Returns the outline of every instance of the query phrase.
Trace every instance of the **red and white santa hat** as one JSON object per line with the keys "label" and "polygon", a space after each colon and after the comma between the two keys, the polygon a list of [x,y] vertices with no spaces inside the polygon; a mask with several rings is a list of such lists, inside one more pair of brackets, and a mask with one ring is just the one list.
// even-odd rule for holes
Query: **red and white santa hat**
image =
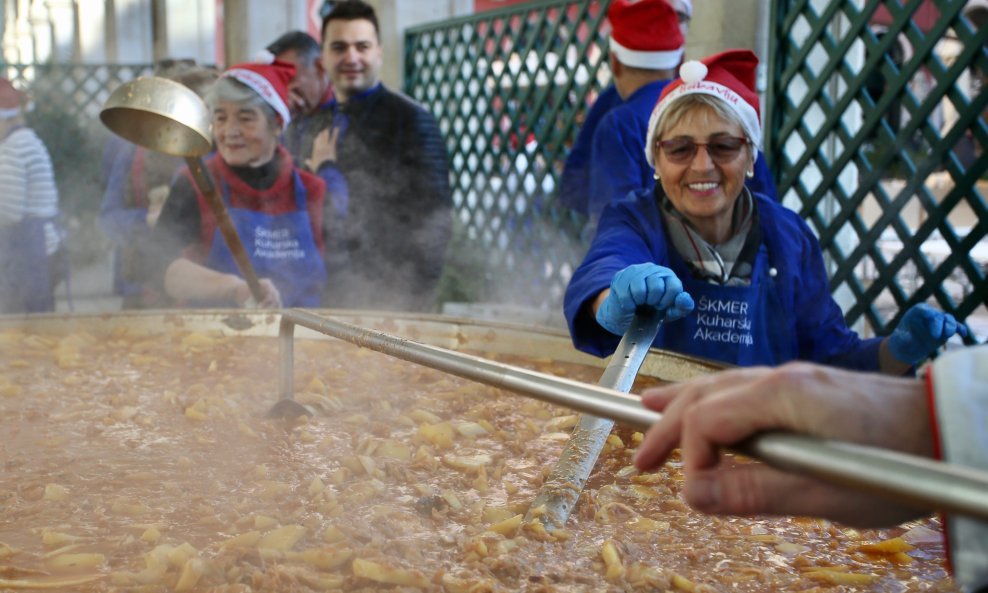
{"label": "red and white santa hat", "polygon": [[0,78],[0,119],[8,119],[16,116],[20,114],[23,106],[25,106],[28,100],[27,94],[20,90],[14,87],[10,80],[4,78]]}
{"label": "red and white santa hat", "polygon": [[681,62],[684,51],[684,39],[679,27],[678,16],[666,0],[614,0],[608,10],[608,18],[611,24],[610,49],[621,63],[633,67],[659,70],[675,68]]}
{"label": "red and white santa hat", "polygon": [[750,50],[734,49],[710,56],[699,61],[693,60],[684,63],[680,68],[680,77],[668,84],[663,90],[649,120],[645,149],[647,161],[654,167],[653,148],[656,131],[663,115],[669,107],[684,97],[693,94],[706,94],[717,98],[738,115],[746,136],[756,146],[760,146],[762,137],[760,121],[759,97],[756,90],[756,70],[758,63],[758,57]]}
{"label": "red and white santa hat", "polygon": [[270,63],[262,63],[258,62],[244,63],[232,66],[223,72],[222,76],[233,78],[244,84],[260,95],[262,99],[270,105],[281,118],[283,127],[287,127],[291,120],[291,116],[288,105],[288,86],[295,76],[296,70],[293,64],[273,59]]}

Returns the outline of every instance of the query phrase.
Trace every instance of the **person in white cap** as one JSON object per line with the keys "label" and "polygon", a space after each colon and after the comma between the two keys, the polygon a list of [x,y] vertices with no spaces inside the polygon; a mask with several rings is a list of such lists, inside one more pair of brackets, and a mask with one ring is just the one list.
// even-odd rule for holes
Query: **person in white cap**
{"label": "person in white cap", "polygon": [[[779,470],[760,463],[736,463],[721,451],[761,431],[780,430],[872,446],[925,457],[936,457],[961,468],[988,471],[988,444],[985,439],[988,411],[988,346],[953,350],[938,358],[927,368],[927,381],[834,369],[808,363],[791,363],[776,369],[760,368],[732,370],[642,393],[642,404],[664,414],[649,430],[635,455],[635,465],[644,472],[661,467],[675,447],[680,447],[685,478],[683,497],[699,511],[721,515],[786,515],[823,517],[858,527],[894,526],[927,513],[885,498]],[[988,522],[955,514],[946,516],[944,533],[955,580],[970,592],[988,592]]]}
{"label": "person in white cap", "polygon": [[[257,307],[316,307],[326,283],[323,255],[325,243],[322,224],[326,188],[321,179],[296,167],[290,153],[278,143],[281,134],[291,120],[288,86],[295,76],[294,65],[277,61],[270,64],[248,63],[233,66],[225,71],[207,93],[206,102],[212,114],[211,128],[217,152],[206,159],[206,168],[229,213],[265,293]],[[243,306],[252,302],[252,295],[218,229],[215,217],[187,167],[177,175],[154,230],[155,251],[163,277],[163,288],[170,297],[187,306]]]}
{"label": "person in white cap", "polygon": [[9,80],[0,78],[0,313],[28,313],[53,311],[55,307],[54,289],[59,279],[65,277],[67,264],[62,246],[65,234],[59,221],[59,196],[50,155],[43,142],[33,130],[27,126],[24,113],[28,106],[28,95],[14,86]]}
{"label": "person in white cap", "polygon": [[745,186],[745,179],[753,174],[761,132],[755,74],[758,58],[749,50],[732,50],[682,65],[679,78],[665,87],[652,113],[643,150],[658,182],[606,207],[587,256],[571,278],[564,299],[564,310],[575,346],[602,357],[611,354],[639,307],[655,308],[666,319],[654,343],[659,347],[741,366],[778,365],[791,360],[807,360],[850,368],[903,374],[931,355],[954,334],[967,332],[952,316],[920,304],[908,309],[890,337],[863,340],[847,327],[841,310],[832,297],[818,240],[800,216]]}

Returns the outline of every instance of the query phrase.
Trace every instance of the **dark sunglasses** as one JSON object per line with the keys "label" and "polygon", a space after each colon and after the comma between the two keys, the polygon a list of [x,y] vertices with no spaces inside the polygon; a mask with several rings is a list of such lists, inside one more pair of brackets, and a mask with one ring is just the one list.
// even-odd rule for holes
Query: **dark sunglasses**
{"label": "dark sunglasses", "polygon": [[677,138],[656,142],[669,162],[678,165],[690,163],[696,155],[700,146],[705,147],[708,154],[715,163],[723,165],[734,161],[748,142],[747,138],[724,136],[715,138],[706,143],[700,143],[688,138]]}

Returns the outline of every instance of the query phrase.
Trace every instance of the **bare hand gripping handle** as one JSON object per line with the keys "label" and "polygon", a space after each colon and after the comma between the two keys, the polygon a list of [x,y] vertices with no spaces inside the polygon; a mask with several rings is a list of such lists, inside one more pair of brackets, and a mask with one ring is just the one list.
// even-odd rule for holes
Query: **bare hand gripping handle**
{"label": "bare hand gripping handle", "polygon": [[[756,435],[733,449],[776,467],[880,495],[918,508],[962,514],[988,522],[988,472],[958,466],[874,447],[776,431]],[[589,414],[605,417],[645,431],[662,416],[642,406],[639,398],[616,390],[549,375],[426,344],[297,309],[291,309],[282,313],[282,324],[289,326],[296,324],[401,359]],[[282,330],[281,395],[290,398],[292,391],[292,331]],[[632,359],[617,355],[611,362],[630,370]],[[653,339],[642,335],[636,348],[647,350]]]}

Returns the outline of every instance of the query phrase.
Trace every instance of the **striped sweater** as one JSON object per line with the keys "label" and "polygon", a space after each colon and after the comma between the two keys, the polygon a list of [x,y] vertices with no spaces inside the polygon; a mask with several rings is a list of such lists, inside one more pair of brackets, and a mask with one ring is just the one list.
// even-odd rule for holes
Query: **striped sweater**
{"label": "striped sweater", "polygon": [[[25,127],[15,127],[0,143],[0,228],[18,223],[26,217],[53,218],[58,215],[58,190],[55,182],[51,158],[44,144],[34,131]],[[49,255],[57,251],[60,239],[55,223],[45,225],[46,250]]]}

